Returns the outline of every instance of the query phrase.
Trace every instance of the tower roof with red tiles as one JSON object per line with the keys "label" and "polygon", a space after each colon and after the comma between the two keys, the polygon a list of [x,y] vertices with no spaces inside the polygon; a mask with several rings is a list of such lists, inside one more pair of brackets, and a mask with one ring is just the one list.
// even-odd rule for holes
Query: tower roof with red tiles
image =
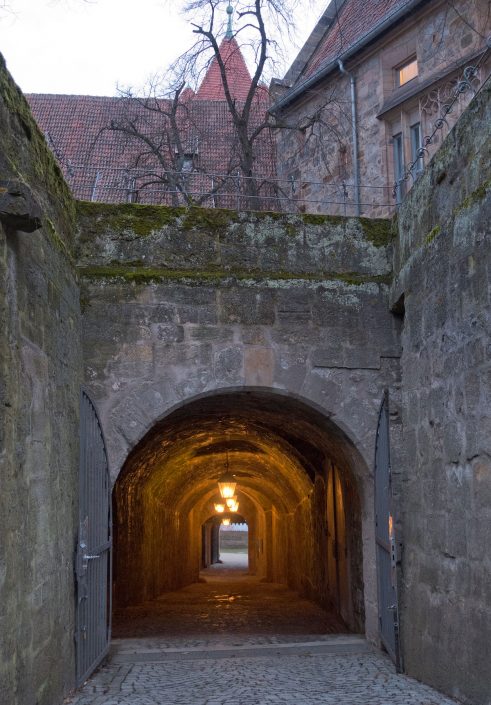
{"label": "tower roof with red tiles", "polygon": [[[235,38],[226,36],[221,43],[219,49],[226,73],[230,92],[233,98],[240,102],[245,102],[251,83],[251,77],[240,48]],[[219,64],[216,57],[214,57],[196,94],[195,98],[199,100],[218,100],[222,101],[226,99]]]}

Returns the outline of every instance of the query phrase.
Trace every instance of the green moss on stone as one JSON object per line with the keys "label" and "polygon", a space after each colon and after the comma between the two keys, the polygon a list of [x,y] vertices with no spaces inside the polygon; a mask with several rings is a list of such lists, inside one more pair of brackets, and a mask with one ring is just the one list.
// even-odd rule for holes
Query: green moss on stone
{"label": "green moss on stone", "polygon": [[432,230],[426,235],[425,240],[425,244],[428,245],[439,235],[441,231],[441,225],[437,225],[432,228]]}
{"label": "green moss on stone", "polygon": [[23,152],[13,139],[3,139],[0,134],[0,146],[11,168],[18,178],[32,187],[33,176],[38,183],[38,187],[45,191],[56,209],[56,213],[69,232],[73,228],[75,217],[75,209],[73,197],[53,154],[48,147],[44,137],[33,117],[28,103],[21,91],[15,83],[7,70],[4,58],[0,53],[0,98],[4,103],[8,111],[19,124],[25,136],[28,145],[25,160],[22,156]]}
{"label": "green moss on stone", "polygon": [[374,219],[362,217],[358,219],[363,229],[366,238],[376,247],[386,247],[394,238],[394,232],[391,220],[385,219]]}
{"label": "green moss on stone", "polygon": [[367,283],[390,283],[391,279],[390,275],[377,275],[371,276],[354,273],[304,273],[281,271],[274,272],[254,270],[184,270],[144,267],[137,267],[120,264],[114,264],[103,266],[82,266],[77,269],[82,277],[99,279],[114,278],[139,284],[167,281],[179,281],[215,283],[219,283],[229,279],[260,281],[269,280],[294,281],[299,280],[319,282],[329,280],[336,280],[351,285],[361,285]]}
{"label": "green moss on stone", "polygon": [[64,240],[60,237],[53,222],[50,218],[45,217],[43,220],[43,227],[49,238],[52,243],[57,250],[65,255],[73,266],[75,263],[73,256],[70,250]]}
{"label": "green moss on stone", "polygon": [[[96,202],[86,202],[80,201],[76,204],[77,216],[90,218],[90,233],[95,234],[102,234],[108,231],[119,233],[129,229],[138,236],[145,237],[167,225],[175,223],[177,219],[183,216],[188,210],[184,207],[155,206],[129,203],[121,204],[107,204]],[[82,236],[86,237],[85,231],[82,227]]]}
{"label": "green moss on stone", "polygon": [[470,194],[454,209],[453,213],[454,217],[464,210],[469,208],[475,204],[481,202],[491,188],[491,179],[488,179]]}
{"label": "green moss on stone", "polygon": [[182,222],[183,229],[203,229],[209,232],[210,231],[225,229],[229,224],[234,223],[239,221],[239,212],[225,209],[214,209],[198,207],[192,207],[187,209]]}
{"label": "green moss on stone", "polygon": [[313,214],[302,214],[301,218],[304,223],[308,225],[323,225],[327,224],[334,225],[339,225],[346,222],[347,218],[340,216],[329,215]]}

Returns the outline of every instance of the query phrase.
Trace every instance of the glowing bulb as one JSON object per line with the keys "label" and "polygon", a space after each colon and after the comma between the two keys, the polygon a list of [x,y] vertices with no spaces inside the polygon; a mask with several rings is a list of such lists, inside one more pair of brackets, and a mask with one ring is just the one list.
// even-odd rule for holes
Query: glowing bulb
{"label": "glowing bulb", "polygon": [[236,501],[234,501],[233,504],[229,504],[228,506],[230,511],[236,513],[234,512],[238,512],[239,507],[239,503]]}
{"label": "glowing bulb", "polygon": [[237,500],[237,496],[235,495],[232,497],[225,499],[227,507],[230,509],[236,504]]}
{"label": "glowing bulb", "polygon": [[222,503],[215,503],[214,506],[215,511],[218,513],[223,513],[225,509],[225,505]]}
{"label": "glowing bulb", "polygon": [[224,499],[232,498],[234,496],[236,484],[238,484],[234,480],[232,473],[226,473],[218,480],[218,484],[221,496]]}
{"label": "glowing bulb", "polygon": [[228,518],[224,518],[222,521],[222,525],[225,526],[229,526],[230,524],[230,519]]}

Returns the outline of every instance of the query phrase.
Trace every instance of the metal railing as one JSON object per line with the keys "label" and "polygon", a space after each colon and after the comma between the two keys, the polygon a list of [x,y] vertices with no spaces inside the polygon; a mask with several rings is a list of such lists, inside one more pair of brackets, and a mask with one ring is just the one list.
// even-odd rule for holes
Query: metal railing
{"label": "metal railing", "polygon": [[176,171],[157,168],[151,165],[143,167],[115,166],[107,162],[98,164],[73,164],[63,158],[54,150],[74,195],[77,199],[110,203],[134,203],[179,206],[193,205],[215,208],[226,208],[241,211],[269,211],[291,213],[303,212],[334,215],[380,217],[390,216],[399,206],[412,185],[421,175],[426,159],[430,156],[428,147],[435,143],[438,133],[445,127],[450,128],[447,117],[455,108],[461,95],[468,92],[478,93],[484,84],[477,79],[478,72],[491,54],[491,38],[488,38],[485,49],[474,64],[465,68],[448,102],[444,104],[429,133],[424,137],[412,163],[404,167],[400,178],[389,184],[384,183],[356,184],[349,181],[326,177],[321,182],[290,177],[282,179],[270,174],[255,174],[248,178],[238,171],[231,173],[212,173],[191,168]]}
{"label": "metal railing", "polygon": [[399,179],[393,184],[392,195],[399,207],[408,188],[408,182],[412,185],[419,177],[422,171],[421,165],[423,161],[429,154],[428,146],[434,145],[436,136],[445,128],[450,128],[447,118],[454,110],[463,94],[472,93],[472,97],[477,95],[489,79],[489,75],[485,81],[480,82],[477,77],[481,68],[491,55],[491,36],[486,39],[486,47],[475,63],[466,67],[463,71],[448,101],[441,108],[440,114],[434,122],[430,133],[423,138],[422,143],[416,154],[415,158],[407,167]]}
{"label": "metal railing", "polygon": [[363,215],[387,215],[393,212],[395,205],[392,195],[392,185],[373,185],[359,184],[360,204],[355,201],[355,185],[348,181],[315,181],[275,178],[261,173],[247,178],[238,172],[231,174],[208,173],[196,171],[181,172],[140,168],[62,164],[63,171],[75,197],[81,200],[96,201],[108,203],[135,203],[159,205],[196,205],[214,208],[229,208],[241,211],[269,211],[291,213],[303,212],[351,216],[356,214],[358,205]]}

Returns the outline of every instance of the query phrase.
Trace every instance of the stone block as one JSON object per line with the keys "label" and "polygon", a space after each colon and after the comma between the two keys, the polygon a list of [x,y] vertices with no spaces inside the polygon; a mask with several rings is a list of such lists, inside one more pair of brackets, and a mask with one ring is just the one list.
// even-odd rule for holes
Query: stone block
{"label": "stone block", "polygon": [[448,421],[444,427],[444,433],[443,437],[445,457],[446,461],[456,463],[463,456],[465,448],[465,440],[460,426],[455,421]]}
{"label": "stone block", "polygon": [[153,337],[157,340],[166,343],[181,343],[184,339],[184,330],[183,326],[172,323],[168,324],[152,324],[151,328]]}
{"label": "stone block", "polygon": [[154,344],[154,361],[156,372],[167,369],[171,366],[179,366],[193,368],[197,366],[211,366],[212,362],[212,343],[170,343]]}
{"label": "stone block", "polygon": [[314,368],[321,368],[344,367],[344,353],[341,340],[340,342],[329,347],[317,348],[313,350],[311,358],[311,363]]}
{"label": "stone block", "polygon": [[267,327],[251,326],[243,326],[240,331],[241,340],[245,345],[264,346],[269,344],[269,331]]}
{"label": "stone block", "polygon": [[216,325],[218,322],[218,316],[217,307],[214,303],[213,305],[177,305],[177,319],[181,324],[190,323],[206,325]]}
{"label": "stone block", "polygon": [[306,377],[309,351],[308,346],[296,346],[293,349],[285,348],[276,351],[276,362],[274,378],[275,386],[283,387],[294,392],[299,392],[302,388]]}
{"label": "stone block", "polygon": [[188,325],[185,327],[186,335],[190,341],[197,341],[223,343],[232,341],[234,337],[234,332],[232,328],[220,326],[202,325]]}
{"label": "stone block", "polygon": [[259,290],[255,288],[235,288],[233,289],[225,289],[220,292],[219,315],[221,322],[226,324],[237,323],[244,325],[271,325],[274,321],[275,316],[274,309],[274,296],[273,292],[263,289]]}
{"label": "stone block", "polygon": [[241,381],[243,372],[243,350],[242,346],[230,346],[214,352],[214,375],[215,379],[218,384],[223,383],[227,384],[238,383]]}
{"label": "stone block", "polygon": [[275,364],[275,358],[274,351],[268,347],[256,347],[246,346],[244,349],[244,376],[245,384],[251,386],[257,386],[272,387]]}

